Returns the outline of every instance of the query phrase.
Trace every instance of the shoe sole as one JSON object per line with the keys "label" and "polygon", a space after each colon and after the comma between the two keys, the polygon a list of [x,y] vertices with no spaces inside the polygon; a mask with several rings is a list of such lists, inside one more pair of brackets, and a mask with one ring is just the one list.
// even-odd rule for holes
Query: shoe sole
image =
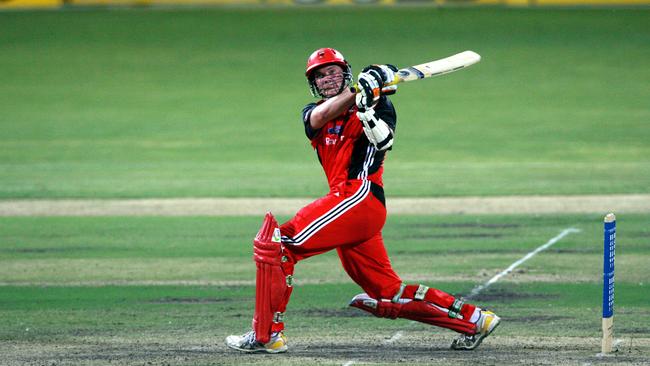
{"label": "shoe sole", "polygon": [[475,349],[479,347],[483,340],[494,332],[500,324],[501,322],[500,317],[497,323],[496,323],[492,329],[486,334],[479,337],[474,345],[471,347],[454,348],[452,343],[452,349],[457,350],[466,351],[470,351]]}
{"label": "shoe sole", "polygon": [[271,349],[262,348],[258,349],[247,349],[238,347],[235,345],[230,344],[226,343],[226,346],[230,348],[241,352],[248,353],[268,353],[272,354],[283,353],[287,351],[289,349],[286,345],[275,350]]}

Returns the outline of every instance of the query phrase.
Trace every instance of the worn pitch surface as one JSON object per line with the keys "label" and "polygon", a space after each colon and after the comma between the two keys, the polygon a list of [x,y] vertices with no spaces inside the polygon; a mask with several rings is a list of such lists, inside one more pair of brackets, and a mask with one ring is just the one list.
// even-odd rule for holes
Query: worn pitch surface
{"label": "worn pitch surface", "polygon": [[249,326],[254,304],[254,267],[251,257],[251,236],[261,220],[257,217],[1,217],[0,285],[0,340],[4,364],[94,365],[169,364],[387,364],[396,362],[426,364],[643,364],[650,350],[650,334],[645,326],[650,320],[646,297],[648,280],[648,214],[619,215],[615,333],[620,351],[613,356],[599,357],[602,244],[600,215],[512,215],[390,216],[383,234],[394,266],[406,282],[425,283],[463,296],[566,228],[574,227],[582,231],[569,235],[525,263],[474,299],[503,315],[504,323],[476,352],[451,352],[448,348],[453,332],[407,321],[378,319],[346,306],[347,301],[361,290],[348,279],[333,252],[297,264],[295,289],[287,314],[290,353],[278,356],[243,355],[228,350],[222,342],[227,334],[244,332]]}

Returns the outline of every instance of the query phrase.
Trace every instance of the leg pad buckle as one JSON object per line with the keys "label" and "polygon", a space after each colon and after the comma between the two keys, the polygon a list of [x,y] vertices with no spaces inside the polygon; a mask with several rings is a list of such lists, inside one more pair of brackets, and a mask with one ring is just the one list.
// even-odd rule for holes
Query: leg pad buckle
{"label": "leg pad buckle", "polygon": [[419,285],[419,286],[415,293],[413,297],[416,301],[417,300],[421,301],[425,299],[426,294],[429,289],[429,287],[423,285]]}
{"label": "leg pad buckle", "polygon": [[448,314],[449,318],[458,318],[461,316],[460,312],[464,303],[464,301],[460,299],[455,299],[453,303],[448,310]]}

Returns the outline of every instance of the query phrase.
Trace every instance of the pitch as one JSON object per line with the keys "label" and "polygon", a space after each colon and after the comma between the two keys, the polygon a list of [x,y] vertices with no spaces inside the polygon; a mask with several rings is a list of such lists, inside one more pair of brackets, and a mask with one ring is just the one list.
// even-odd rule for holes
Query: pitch
{"label": "pitch", "polygon": [[[404,216],[390,218],[384,233],[394,266],[406,279],[431,283],[463,296],[570,225],[582,231],[567,236],[483,292],[476,299],[503,313],[504,325],[475,352],[453,352],[448,349],[453,332],[406,321],[378,319],[346,306],[350,298],[361,290],[346,277],[335,255],[324,255],[300,263],[295,272],[295,292],[287,312],[287,334],[292,349],[280,357],[246,356],[226,350],[222,336],[249,326],[254,300],[254,269],[251,258],[251,232],[258,225],[259,217],[148,218],[0,218],[2,250],[0,320],[4,324],[0,333],[4,364],[179,364],[343,364],[351,360],[358,364],[377,364],[397,362],[431,364],[522,364],[571,364],[603,361],[596,356],[600,348],[600,295],[602,254],[599,217],[594,215],[496,216]],[[647,244],[649,214],[624,215],[620,222],[617,264],[615,337],[621,351],[607,360],[621,364],[641,364],[650,349],[649,319],[646,300],[648,277],[645,266],[650,256]]]}

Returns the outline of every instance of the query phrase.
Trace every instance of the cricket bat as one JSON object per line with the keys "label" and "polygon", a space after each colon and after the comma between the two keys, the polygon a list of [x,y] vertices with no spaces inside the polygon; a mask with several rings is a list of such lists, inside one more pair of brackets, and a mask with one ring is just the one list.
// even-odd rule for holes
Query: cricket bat
{"label": "cricket bat", "polygon": [[454,72],[472,65],[479,62],[481,60],[481,56],[475,52],[469,50],[445,58],[413,66],[398,70],[395,74],[395,79],[386,85],[385,86],[395,85],[399,83],[412,81],[427,78],[434,77]]}

